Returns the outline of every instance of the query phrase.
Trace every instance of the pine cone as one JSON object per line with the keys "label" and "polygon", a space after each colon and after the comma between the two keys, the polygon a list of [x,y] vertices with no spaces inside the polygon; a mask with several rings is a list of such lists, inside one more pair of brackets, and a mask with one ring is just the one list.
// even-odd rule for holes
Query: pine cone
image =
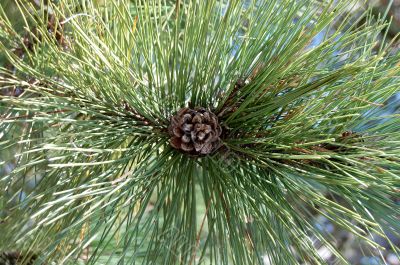
{"label": "pine cone", "polygon": [[17,252],[2,252],[0,256],[0,265],[13,265],[17,264],[18,256],[19,258],[19,253]]}
{"label": "pine cone", "polygon": [[20,265],[24,264],[25,265],[29,265],[34,264],[35,260],[37,259],[37,255],[35,254],[30,254],[25,256],[20,253],[21,252],[15,251],[10,251],[6,252],[0,253],[0,265]]}
{"label": "pine cone", "polygon": [[220,137],[222,130],[218,122],[217,116],[203,108],[196,108],[194,109],[184,108],[179,110],[177,114],[171,118],[170,125],[168,129],[171,137],[170,144],[176,149],[195,155],[204,155],[209,154],[216,150],[220,145]]}

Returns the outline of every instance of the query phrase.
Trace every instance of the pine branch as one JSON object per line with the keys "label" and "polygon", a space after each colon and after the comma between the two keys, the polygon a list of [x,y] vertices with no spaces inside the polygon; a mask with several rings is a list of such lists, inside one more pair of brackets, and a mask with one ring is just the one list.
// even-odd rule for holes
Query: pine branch
{"label": "pine branch", "polygon": [[[315,227],[316,215],[324,216],[338,227],[349,232],[373,250],[381,250],[371,235],[379,235],[390,241],[385,230],[400,230],[398,197],[400,169],[400,131],[397,113],[380,115],[399,86],[399,56],[386,44],[376,47],[380,33],[387,25],[384,19],[373,20],[367,11],[362,19],[354,19],[348,10],[356,1],[231,1],[136,1],[114,0],[105,2],[68,0],[40,7],[29,1],[19,1],[17,7],[25,26],[18,31],[0,6],[0,45],[9,64],[0,68],[0,89],[20,88],[24,93],[0,96],[0,149],[11,153],[0,165],[15,163],[15,168],[0,177],[0,252],[5,253],[33,253],[42,263],[78,264],[83,258],[86,264],[263,264],[266,259],[272,264],[326,264],[316,249],[323,245],[343,264],[349,264],[329,235]],[[315,44],[315,37],[323,35],[321,42]]]}

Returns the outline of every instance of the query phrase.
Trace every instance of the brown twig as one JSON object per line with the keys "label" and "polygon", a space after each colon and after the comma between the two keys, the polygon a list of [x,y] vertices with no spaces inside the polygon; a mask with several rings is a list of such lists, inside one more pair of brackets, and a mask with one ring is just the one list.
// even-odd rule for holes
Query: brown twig
{"label": "brown twig", "polygon": [[234,87],[229,95],[227,99],[223,105],[217,116],[220,117],[224,116],[226,113],[235,111],[235,110],[237,107],[233,102],[236,95],[237,95],[241,88],[242,88],[245,86],[245,82],[243,79],[239,79],[235,84]]}
{"label": "brown twig", "polygon": [[181,1],[180,0],[176,0],[175,7],[176,18],[180,17],[179,16],[180,8],[180,3]]}
{"label": "brown twig", "polygon": [[197,234],[196,241],[196,245],[193,251],[191,258],[189,262],[189,265],[191,265],[194,260],[195,260],[196,256],[196,252],[199,246],[200,242],[200,237],[203,230],[203,229],[208,212],[211,205],[212,199],[212,197],[210,197],[209,201],[208,201],[205,213],[203,217],[203,219],[199,230]]}
{"label": "brown twig", "polygon": [[[34,52],[34,46],[44,39],[37,27],[33,27],[31,30],[25,33],[22,39],[22,45],[15,48],[13,52],[19,59],[23,59],[27,52]],[[65,46],[65,40],[63,31],[65,26],[61,23],[56,24],[56,18],[53,13],[49,18],[47,22],[47,32],[53,35],[56,41],[58,46]],[[10,95],[18,97],[24,93],[24,89],[19,87],[20,88],[14,88]],[[5,68],[9,70],[13,75],[16,73],[16,67],[11,63],[7,61]]]}
{"label": "brown twig", "polygon": [[152,124],[150,123],[152,122],[140,114],[131,106],[125,101],[123,101],[123,107],[125,111],[126,111],[133,117],[137,120],[144,123],[146,125]]}

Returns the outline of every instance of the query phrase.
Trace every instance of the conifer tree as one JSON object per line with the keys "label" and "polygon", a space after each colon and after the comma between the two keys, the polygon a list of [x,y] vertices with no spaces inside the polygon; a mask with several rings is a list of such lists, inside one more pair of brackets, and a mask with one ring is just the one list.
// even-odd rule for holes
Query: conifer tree
{"label": "conifer tree", "polygon": [[89,1],[67,0],[52,2],[16,0],[22,27],[17,25],[0,6],[0,49],[5,60],[0,69],[0,150],[13,152],[12,156],[0,160],[2,166],[14,161],[16,167],[0,178],[0,250],[3,258],[26,264],[133,264],[327,264],[317,249],[323,245],[336,256],[336,264],[349,264],[330,234],[316,228],[316,215],[322,215],[375,251],[382,250],[371,235],[379,235],[390,241],[386,231],[398,235],[400,208],[395,202],[400,190],[400,131],[399,114],[377,115],[388,105],[390,96],[399,91],[399,53],[391,49],[390,43],[380,42],[388,27],[383,15],[375,18],[368,10],[359,18],[352,15],[358,1],[298,0],[127,0]]}

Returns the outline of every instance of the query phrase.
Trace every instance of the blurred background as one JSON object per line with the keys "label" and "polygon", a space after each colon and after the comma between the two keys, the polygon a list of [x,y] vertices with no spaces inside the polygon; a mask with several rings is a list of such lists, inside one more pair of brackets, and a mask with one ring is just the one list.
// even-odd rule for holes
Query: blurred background
{"label": "blurred background", "polygon": [[[340,249],[345,257],[354,265],[378,265],[383,264],[396,265],[400,265],[400,260],[394,252],[389,243],[383,238],[377,235],[370,235],[382,247],[382,251],[373,250],[359,241],[352,235],[344,231],[337,227],[326,218],[321,215],[315,217],[315,226],[327,235],[327,237],[331,237],[336,246]],[[371,0],[367,2],[360,1],[360,8],[372,7],[372,12],[376,17],[387,12],[388,16],[388,21],[392,19],[391,25],[388,30],[387,41],[393,40],[400,31],[400,0],[394,0],[390,9],[388,9],[391,2],[390,0]],[[19,152],[15,149],[0,149],[0,177],[8,174],[14,169],[16,162],[14,154]],[[6,11],[6,13],[17,28],[22,30],[23,24],[15,4],[14,0],[0,0],[0,4]],[[383,116],[395,113],[400,113],[400,92],[390,98],[385,106],[374,114],[378,116]],[[27,180],[25,186],[18,199],[21,200],[34,188],[35,184],[40,178],[40,173],[35,172],[35,175],[29,176],[29,172],[27,172]],[[321,256],[324,257],[328,264],[337,265],[341,264],[333,256],[329,249],[322,247],[319,249]],[[400,246],[400,238],[397,238],[392,231],[384,231],[399,248]],[[0,50],[0,66],[5,68],[6,62],[3,53]],[[400,42],[395,40],[392,44],[396,52],[400,52]],[[0,200],[0,223],[6,212]],[[315,45],[321,42],[324,34],[321,34],[317,36],[313,45]],[[0,88],[0,93],[4,94],[9,93],[9,91]],[[4,111],[0,100],[0,114]],[[393,198],[400,204],[400,198]],[[268,258],[264,262],[269,265]],[[35,0],[31,1],[38,3],[41,1]],[[340,202],[340,197],[334,199]],[[385,261],[384,263],[380,257],[384,257]],[[13,138],[12,134],[6,137]],[[84,262],[85,257],[82,257],[82,262]],[[382,40],[385,35],[382,34]],[[358,13],[358,11],[350,11]],[[1,137],[3,132],[0,132]]]}

